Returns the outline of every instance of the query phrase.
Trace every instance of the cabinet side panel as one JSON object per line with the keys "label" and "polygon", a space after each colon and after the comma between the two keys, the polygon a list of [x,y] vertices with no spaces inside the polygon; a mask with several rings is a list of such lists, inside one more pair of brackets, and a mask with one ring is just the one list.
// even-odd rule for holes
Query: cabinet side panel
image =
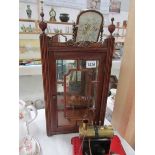
{"label": "cabinet side panel", "polygon": [[43,84],[44,92],[45,108],[46,123],[46,127],[47,135],[50,136],[50,127],[51,129],[50,125],[51,127],[50,123],[51,125],[50,120],[50,110],[49,112],[50,107],[49,94],[48,95],[49,91],[48,82],[49,78],[48,77],[48,73],[49,71],[47,57],[48,59],[48,45],[47,47],[48,40],[48,36],[47,38],[46,33],[45,35],[44,33],[40,35],[40,46],[41,54],[42,68],[42,72]]}
{"label": "cabinet side panel", "polygon": [[101,106],[100,110],[101,108],[100,115],[100,120],[103,125],[104,122],[105,114],[107,102],[108,93],[109,87],[110,75],[111,73],[112,59],[114,47],[114,43],[115,39],[111,36],[107,39],[108,46],[107,51],[106,60],[104,68],[104,79],[103,84],[102,97]]}

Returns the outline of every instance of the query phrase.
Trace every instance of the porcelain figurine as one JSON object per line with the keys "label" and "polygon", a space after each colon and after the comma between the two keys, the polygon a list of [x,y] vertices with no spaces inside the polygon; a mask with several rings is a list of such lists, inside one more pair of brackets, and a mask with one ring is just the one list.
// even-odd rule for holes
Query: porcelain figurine
{"label": "porcelain figurine", "polygon": [[27,5],[27,9],[26,12],[29,19],[30,19],[32,14],[32,10],[30,9],[30,5]]}
{"label": "porcelain figurine", "polygon": [[[22,140],[25,135],[29,134],[28,126],[37,116],[37,112],[36,108],[32,105],[28,105],[28,107],[25,102],[21,100],[19,102],[19,142]],[[31,114],[31,110],[34,114],[33,118],[31,115]]]}
{"label": "porcelain figurine", "polygon": [[25,136],[20,144],[19,149],[19,155],[35,155],[37,150],[37,146],[36,142],[33,138],[32,136],[26,136],[26,138]]}

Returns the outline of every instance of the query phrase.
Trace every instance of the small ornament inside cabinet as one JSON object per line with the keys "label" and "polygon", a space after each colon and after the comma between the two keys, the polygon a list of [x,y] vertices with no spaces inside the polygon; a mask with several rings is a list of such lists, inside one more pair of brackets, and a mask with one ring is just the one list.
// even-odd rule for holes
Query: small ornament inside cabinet
{"label": "small ornament inside cabinet", "polygon": [[50,17],[50,21],[52,22],[56,22],[56,12],[52,7],[49,13]]}

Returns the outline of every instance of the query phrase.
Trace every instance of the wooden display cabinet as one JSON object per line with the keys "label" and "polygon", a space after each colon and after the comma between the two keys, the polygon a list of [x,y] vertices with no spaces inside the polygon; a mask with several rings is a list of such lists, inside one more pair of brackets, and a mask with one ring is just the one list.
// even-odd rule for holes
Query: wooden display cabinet
{"label": "wooden display cabinet", "polygon": [[78,125],[84,120],[88,120],[89,123],[100,124],[104,124],[104,119],[106,107],[106,104],[108,93],[113,51],[114,47],[114,38],[112,35],[115,29],[112,18],[112,24],[108,28],[110,33],[109,37],[104,40],[104,42],[96,42],[84,41],[76,42],[75,39],[64,42],[59,42],[58,35],[51,37],[47,36],[45,32],[47,25],[43,20],[44,13],[41,13],[42,19],[39,25],[43,33],[40,36],[41,57],[42,63],[42,70],[44,90],[45,105],[46,117],[46,123],[47,135],[50,136],[54,134],[76,132],[78,131]]}

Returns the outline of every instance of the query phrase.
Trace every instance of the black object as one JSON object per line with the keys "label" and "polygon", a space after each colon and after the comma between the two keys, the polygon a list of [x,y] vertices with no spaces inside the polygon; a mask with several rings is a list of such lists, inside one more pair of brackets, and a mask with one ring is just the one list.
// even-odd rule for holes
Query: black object
{"label": "black object", "polygon": [[65,13],[61,13],[59,17],[62,23],[63,22],[68,22],[69,18],[69,14]]}
{"label": "black object", "polygon": [[111,140],[106,138],[102,139],[98,139],[92,138],[90,140],[90,148],[89,147],[89,139],[84,139],[82,149],[83,155],[90,155],[90,149],[91,148],[92,155],[104,155],[109,153],[110,148]]}

